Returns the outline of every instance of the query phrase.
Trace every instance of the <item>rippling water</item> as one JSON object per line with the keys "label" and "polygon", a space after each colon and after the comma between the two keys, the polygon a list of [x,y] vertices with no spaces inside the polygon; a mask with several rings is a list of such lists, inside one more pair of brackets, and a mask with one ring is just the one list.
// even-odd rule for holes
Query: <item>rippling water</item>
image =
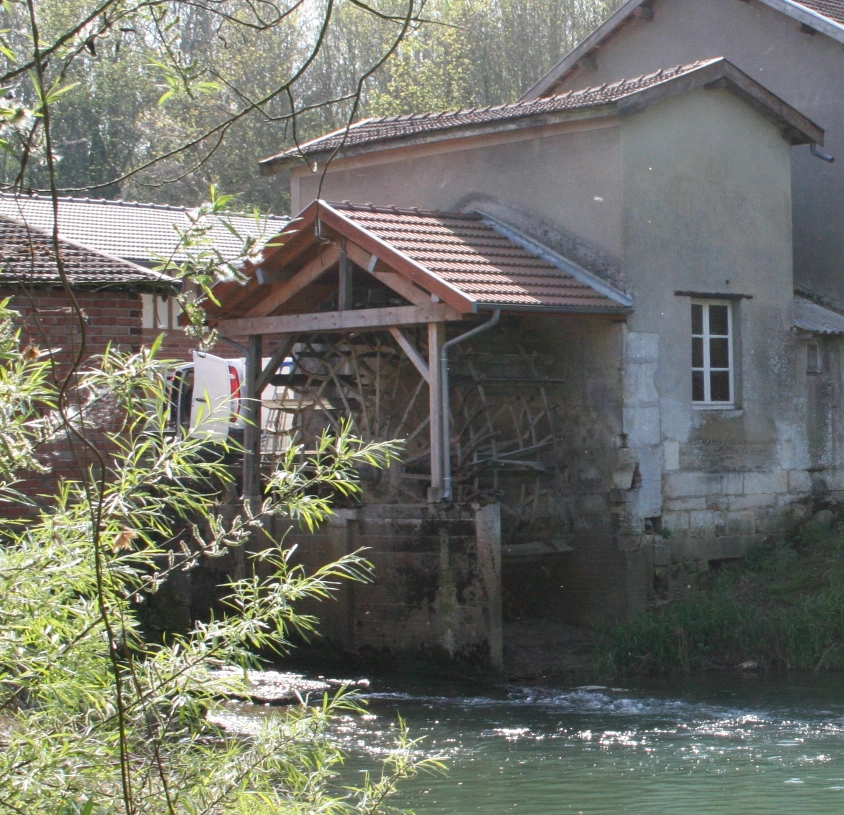
{"label": "rippling water", "polygon": [[574,689],[514,688],[467,692],[465,688],[373,684],[369,699],[370,716],[341,721],[337,734],[354,757],[347,770],[354,774],[390,747],[397,711],[406,719],[414,736],[423,736],[423,751],[444,756],[449,767],[448,778],[421,778],[409,783],[397,804],[414,808],[419,815],[497,815],[501,813],[611,815],[645,813],[776,815],[844,812],[844,679],[796,682],[751,681],[727,674],[703,682],[623,688],[585,687]]}

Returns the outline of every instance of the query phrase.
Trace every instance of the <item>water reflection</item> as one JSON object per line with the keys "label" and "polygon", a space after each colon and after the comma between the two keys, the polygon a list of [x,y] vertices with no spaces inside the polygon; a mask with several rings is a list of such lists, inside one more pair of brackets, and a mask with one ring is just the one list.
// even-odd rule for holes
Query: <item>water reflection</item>
{"label": "water reflection", "polygon": [[415,736],[425,736],[422,750],[447,757],[449,778],[417,780],[407,786],[398,804],[414,808],[421,815],[496,815],[500,813],[614,815],[625,813],[704,815],[730,813],[765,815],[832,813],[844,809],[844,692],[837,679],[807,682],[744,681],[727,675],[692,683],[664,683],[634,688],[587,687],[574,689],[504,688],[474,692],[465,688],[373,683],[368,716],[343,719],[336,735],[353,757],[346,770],[355,773],[388,750],[395,735],[396,713],[405,717]]}

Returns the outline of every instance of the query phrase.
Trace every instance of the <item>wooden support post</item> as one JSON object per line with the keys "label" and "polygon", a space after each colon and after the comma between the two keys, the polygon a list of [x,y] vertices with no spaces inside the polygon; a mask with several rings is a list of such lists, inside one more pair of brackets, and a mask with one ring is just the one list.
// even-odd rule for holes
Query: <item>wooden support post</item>
{"label": "wooden support post", "polygon": [[434,502],[441,500],[443,488],[443,458],[446,453],[445,441],[443,437],[442,402],[441,388],[442,384],[441,358],[442,348],[445,341],[445,322],[430,322],[428,326],[428,368],[429,372],[430,436],[431,484],[429,492],[429,501]]}
{"label": "wooden support post", "polygon": [[338,311],[346,311],[353,308],[353,280],[351,263],[349,262],[345,246],[341,248],[339,260],[339,282]]}
{"label": "wooden support post", "polygon": [[243,480],[243,497],[247,500],[260,500],[261,496],[260,466],[261,412],[260,393],[256,391],[257,380],[261,373],[262,359],[262,335],[249,335],[248,352],[246,358],[245,382],[242,388],[242,414],[246,422],[244,433]]}

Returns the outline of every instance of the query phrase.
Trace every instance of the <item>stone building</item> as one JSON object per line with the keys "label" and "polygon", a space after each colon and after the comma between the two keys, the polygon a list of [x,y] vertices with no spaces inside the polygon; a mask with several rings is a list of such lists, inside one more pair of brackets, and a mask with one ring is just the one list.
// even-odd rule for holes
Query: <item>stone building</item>
{"label": "stone building", "polygon": [[525,101],[607,83],[655,69],[721,55],[822,127],[825,132],[824,155],[837,161],[819,160],[820,151],[807,144],[792,151],[792,179],[794,262],[795,284],[840,309],[844,304],[844,115],[844,4],[839,0],[626,0],[608,20],[596,29],[521,97]]}
{"label": "stone building", "polygon": [[[814,506],[843,488],[837,398],[841,392],[840,343],[844,320],[837,312],[795,294],[792,227],[792,154],[824,145],[823,128],[769,89],[771,76],[745,73],[725,58],[715,57],[597,85],[488,108],[367,120],[262,162],[267,173],[291,166],[291,202],[303,213],[256,263],[247,286],[221,288],[221,311],[212,316],[223,332],[285,336],[294,355],[305,349],[290,382],[302,433],[350,414],[362,436],[377,438],[370,408],[372,387],[361,360],[391,360],[385,369],[426,360],[430,406],[415,424],[399,428],[410,446],[403,468],[372,480],[363,511],[388,504],[420,507],[420,522],[456,507],[499,505],[503,601],[510,611],[579,622],[618,619],[642,607],[655,590],[655,577],[673,565],[712,568],[807,516]],[[388,381],[397,393],[414,393],[395,372]],[[481,235],[466,222],[474,218],[495,234]],[[454,344],[466,330],[486,329]]]}

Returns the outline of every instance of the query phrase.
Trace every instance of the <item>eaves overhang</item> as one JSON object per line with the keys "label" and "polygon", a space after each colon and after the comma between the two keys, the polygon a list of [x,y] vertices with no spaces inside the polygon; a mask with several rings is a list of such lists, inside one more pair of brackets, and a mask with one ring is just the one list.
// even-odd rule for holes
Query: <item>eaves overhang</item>
{"label": "eaves overhang", "polygon": [[426,132],[393,137],[372,142],[310,152],[305,144],[296,153],[290,151],[259,161],[259,170],[263,176],[272,176],[286,169],[306,164],[319,165],[335,158],[348,158],[396,149],[429,145],[456,139],[464,139],[525,130],[592,119],[604,118],[616,114],[616,103],[608,103],[587,108],[564,110],[551,113],[529,114],[505,121],[457,126],[445,126],[441,129]]}
{"label": "eaves overhang", "polygon": [[315,139],[295,150],[290,150],[262,161],[262,172],[268,175],[304,162],[324,165],[333,158],[347,158],[367,154],[501,133],[524,131],[527,139],[532,129],[551,125],[629,115],[678,94],[701,88],[725,88],[780,127],[784,136],[793,144],[823,144],[824,134],[820,127],[723,57],[716,57],[686,65],[664,68],[642,76],[548,97],[491,108],[364,121],[340,131]]}

